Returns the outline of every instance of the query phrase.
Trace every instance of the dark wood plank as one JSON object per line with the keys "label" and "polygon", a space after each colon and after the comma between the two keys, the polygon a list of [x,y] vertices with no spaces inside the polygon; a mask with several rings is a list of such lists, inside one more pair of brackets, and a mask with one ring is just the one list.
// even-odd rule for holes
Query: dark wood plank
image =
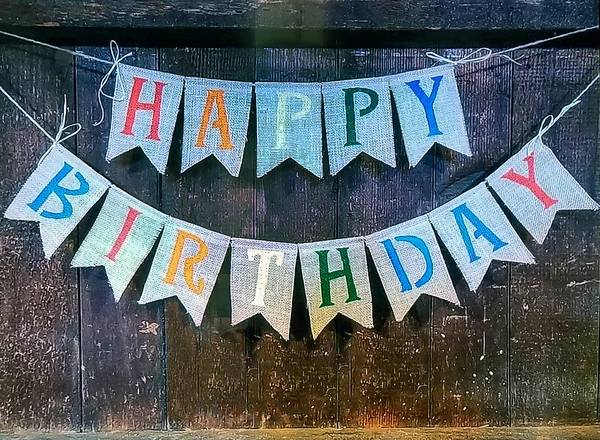
{"label": "dark wood plank", "polygon": [[[160,429],[163,416],[163,392],[164,382],[162,370],[163,321],[161,302],[147,306],[137,304],[143,286],[144,274],[152,259],[148,259],[145,265],[134,278],[118,303],[115,302],[103,267],[80,269],[82,361],[83,417],[84,430]],[[107,115],[103,124],[94,127],[93,123],[99,119],[100,111],[97,99],[97,88],[109,66],[84,59],[78,59],[76,72],[77,118],[84,128],[78,137],[78,155],[87,163],[125,191],[155,208],[159,208],[159,174],[141,152],[137,151],[120,156],[109,164],[105,160],[111,116],[111,102],[106,100]],[[157,49],[132,50],[135,55],[127,59],[127,63],[146,68],[158,68]],[[110,59],[110,54],[107,48],[80,47],[81,51],[100,58]],[[82,237],[90,230],[93,218],[81,223]],[[159,324],[154,333],[147,330],[150,324]],[[124,54],[131,49],[121,48]]]}
{"label": "dark wood plank", "polygon": [[[370,266],[374,307],[375,330],[367,330],[346,320],[340,335],[342,341],[339,346],[342,362],[340,369],[340,422],[342,426],[382,427],[428,425],[428,391],[430,330],[428,322],[429,300],[423,297],[401,323],[395,321],[375,268]],[[433,154],[427,154],[417,166],[409,170],[398,121],[394,115],[394,125],[398,167],[392,168],[363,154],[339,173],[338,225],[340,237],[366,235],[423,214],[432,209]],[[391,74],[427,67],[432,63],[421,50],[405,49],[354,49],[340,51],[340,77],[344,79]]]}
{"label": "dark wood plank", "polygon": [[[10,221],[3,218],[0,222],[0,345],[0,429],[14,428],[78,430],[81,423],[80,410],[79,359],[79,317],[77,271],[68,267],[78,238],[76,233],[71,234],[50,260],[45,261],[37,223]],[[65,57],[52,50],[24,45],[5,45],[0,47],[0,69],[1,85],[48,131],[53,133],[57,130],[62,112],[64,94],[68,95],[69,119],[74,120],[74,103],[72,93],[74,85],[72,56]],[[2,128],[0,175],[0,208],[3,213],[50,145],[49,140],[35,127],[2,95],[0,99],[0,124]],[[74,151],[75,141],[65,143]]]}
{"label": "dark wood plank", "polygon": [[[314,427],[337,426],[337,378],[336,337],[333,323],[323,331],[316,341],[312,340],[304,290],[299,270],[297,270],[293,305],[290,341],[286,342],[261,320],[254,319],[254,343],[249,349],[256,368],[250,372],[257,377],[249,389],[249,404],[254,426],[269,427]],[[315,241],[334,238],[336,226],[336,178],[329,176],[320,180],[297,164],[289,160],[256,181],[257,214],[257,237],[266,240],[297,242]],[[335,49],[263,49],[258,51],[256,61],[256,81],[315,81],[335,79],[337,63]]]}
{"label": "dark wood plank", "polygon": [[[593,423],[597,420],[598,346],[598,289],[600,226],[598,213],[583,211],[569,211],[557,217],[544,244],[538,245],[528,237],[526,242],[536,259],[536,266],[514,266],[511,275],[510,324],[511,400],[513,424],[570,423]],[[557,114],[562,106],[570,102],[598,72],[598,50],[536,50],[527,53],[526,68],[515,68],[513,125],[513,148],[518,148],[537,133],[538,125],[547,114]],[[543,137],[561,162],[592,197],[598,200],[598,87],[585,96],[581,104],[570,112]]]}
{"label": "dark wood plank", "polygon": [[558,0],[551,0],[543,2],[523,2],[516,0],[507,0],[500,2],[491,2],[448,0],[421,0],[412,2],[355,0],[313,0],[309,1],[287,0],[280,1],[248,0],[236,0],[225,2],[214,0],[199,2],[191,0],[178,1],[162,0],[106,0],[101,3],[89,4],[84,7],[77,0],[66,0],[60,3],[50,4],[42,0],[13,0],[6,4],[0,13],[0,24],[16,26],[56,26],[76,28],[166,28],[251,29],[255,28],[274,29],[338,29],[397,30],[448,29],[554,29],[579,28],[598,24],[598,2],[594,0],[583,0],[566,4]]}
{"label": "dark wood plank", "polygon": [[[226,258],[206,312],[201,329],[196,328],[182,306],[175,300],[168,300],[166,316],[168,415],[169,426],[173,428],[240,427],[247,425],[245,335],[243,330],[232,328],[229,283],[230,258]],[[254,235],[254,197],[255,151],[251,141],[247,146],[240,177],[232,177],[221,164],[211,157],[180,175],[181,128],[177,131],[167,172],[162,183],[162,212],[224,234],[249,238]],[[254,49],[180,49],[161,49],[161,70],[183,75],[210,77],[251,82],[254,78]]]}
{"label": "dark wood plank", "polygon": [[[504,425],[509,422],[507,365],[508,347],[508,263],[493,261],[477,292],[470,292],[450,256],[445,255],[454,279],[458,296],[464,308],[459,308],[438,299],[433,299],[432,320],[431,397],[431,424],[438,425],[474,426],[489,425]],[[457,76],[473,156],[469,158],[436,146],[435,206],[439,206],[480,181],[484,172],[505,160],[509,152],[509,126],[510,116],[511,64],[505,60],[494,59],[485,63],[458,67]],[[467,51],[458,50],[447,53],[462,57]]]}

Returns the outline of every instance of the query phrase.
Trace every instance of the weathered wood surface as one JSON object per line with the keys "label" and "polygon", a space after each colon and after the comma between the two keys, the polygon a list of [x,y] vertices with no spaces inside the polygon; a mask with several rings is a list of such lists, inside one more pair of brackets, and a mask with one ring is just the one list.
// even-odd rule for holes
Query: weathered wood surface
{"label": "weathered wood surface", "polygon": [[[577,212],[559,215],[545,245],[535,245],[523,234],[539,263],[534,266],[493,263],[479,290],[469,293],[456,268],[451,268],[462,307],[452,307],[440,300],[421,298],[402,323],[396,323],[372,266],[376,329],[368,330],[337,317],[316,342],[311,340],[300,273],[297,278],[290,343],[285,343],[260,317],[230,328],[229,261],[227,257],[200,330],[196,328],[176,299],[146,306],[136,304],[145,275],[136,276],[120,303],[115,305],[102,269],[68,269],[77,238],[76,232],[49,263],[43,260],[36,225],[1,220],[0,306],[0,428],[26,428],[103,430],[172,428],[465,426],[562,423],[593,423],[597,421],[599,224],[597,213]],[[241,178],[232,178],[213,157],[179,175],[181,120],[178,126],[167,173],[162,179],[140,152],[129,153],[108,164],[104,163],[108,123],[93,129],[91,122],[97,117],[96,86],[106,68],[29,46],[0,46],[2,84],[51,130],[57,122],[63,92],[77,97],[70,105],[85,129],[77,138],[77,152],[83,159],[127,191],[168,214],[230,235],[287,241],[309,241],[369,233],[427,212],[474,185],[532,136],[543,117],[568,102],[598,70],[598,51],[578,49],[527,51],[521,67],[502,60],[459,68],[458,78],[474,155],[467,159],[436,146],[414,169],[408,169],[396,121],[398,167],[394,169],[361,156],[338,175],[319,180],[290,160],[259,180],[255,176],[256,128],[253,112]],[[135,49],[135,64],[180,74],[250,81],[313,81],[379,75],[430,66],[423,49],[169,49]],[[546,136],[552,149],[586,189],[598,200],[598,91],[593,92]],[[1,202],[4,209],[37,162],[48,143],[3,100],[2,127]],[[93,212],[79,228],[83,239],[93,219]],[[145,322],[159,324],[157,334],[143,332]],[[83,47],[89,53],[106,56],[106,49]],[[230,434],[268,436],[264,431]],[[474,436],[472,429],[456,435]]]}
{"label": "weathered wood surface", "polygon": [[[210,301],[201,328],[197,329],[181,305],[174,298],[168,301],[166,319],[168,426],[174,428],[205,428],[224,427],[237,428],[247,426],[246,395],[247,389],[245,349],[246,339],[244,332],[230,326],[231,314],[229,287],[230,260],[227,256]],[[255,148],[246,149],[242,170],[238,178],[232,177],[219,162],[212,157],[180,175],[180,148],[175,148],[171,155],[167,172],[162,182],[162,206],[165,213],[225,234],[248,238],[254,235],[254,204]],[[243,81],[252,81],[254,77],[254,49],[163,49],[160,54],[161,68],[174,73]],[[176,132],[175,145],[181,145],[181,124]]]}
{"label": "weathered wood surface", "polygon": [[[77,243],[76,232],[59,248],[54,259],[45,260],[36,224],[2,219],[0,221],[0,428],[61,429],[78,429],[81,417],[79,373],[79,298],[76,271],[69,268],[69,263]],[[71,57],[56,57],[53,50],[17,45],[0,47],[0,71],[1,85],[48,131],[53,134],[60,121],[63,104],[63,94],[68,95],[69,117],[74,118],[73,78],[74,74]],[[49,140],[36,128],[9,102],[2,96],[0,100],[1,153],[0,168],[0,210],[4,212],[50,144]],[[75,142],[69,141],[65,145],[75,152]]]}
{"label": "weathered wood surface", "polygon": [[[137,304],[149,266],[148,260],[124,292],[119,304],[115,302],[103,267],[79,269],[81,336],[81,366],[83,410],[82,422],[84,430],[139,429],[160,429],[163,418],[164,381],[162,364],[164,327],[162,302],[147,307]],[[78,156],[103,175],[133,196],[158,209],[160,205],[159,175],[149,162],[141,159],[143,152],[134,151],[115,158],[110,164],[105,161],[105,146],[109,140],[106,125],[92,126],[101,117],[97,96],[97,87],[106,71],[95,62],[78,58],[75,78],[77,105],[77,120],[87,128],[78,135]],[[135,50],[131,62],[146,68],[158,68],[157,49]],[[110,57],[107,49],[83,47],[77,49],[98,57]],[[94,215],[80,225],[82,240],[91,227]],[[111,102],[105,102],[107,121],[111,116]]]}
{"label": "weathered wood surface", "polygon": [[[514,265],[511,272],[510,320],[510,373],[512,418],[513,424],[562,423],[594,423],[597,419],[598,376],[596,370],[598,359],[598,339],[600,225],[598,214],[584,211],[570,211],[557,216],[544,245],[538,245],[528,236],[526,243],[536,258],[537,265]],[[517,147],[537,133],[540,120],[548,113],[557,114],[562,106],[570,102],[598,72],[599,62],[598,50],[537,50],[529,52],[523,69],[515,68],[513,93],[514,105],[512,132],[513,146]],[[599,146],[598,115],[599,95],[597,87],[587,95],[580,105],[567,114],[544,138],[563,165],[595,199],[599,199]]]}
{"label": "weathered wood surface", "polygon": [[[338,383],[339,361],[337,354],[338,334],[335,321],[325,328],[317,341],[312,341],[304,291],[299,269],[296,275],[290,339],[287,343],[260,318],[253,319],[251,336],[249,376],[257,381],[250,384],[248,397],[252,418],[252,426],[267,427],[336,427],[338,422]],[[334,238],[336,231],[336,207],[337,187],[335,178],[329,178],[322,181],[290,160],[256,181],[256,236],[260,239],[294,242],[318,241]],[[293,81],[304,82],[336,79],[337,65],[336,51],[332,49],[256,49],[256,81]]]}
{"label": "weathered wood surface", "polygon": [[566,3],[559,0],[531,1],[506,0],[493,2],[449,0],[421,0],[410,2],[387,0],[234,0],[225,2],[218,0],[199,1],[192,0],[176,1],[154,0],[105,0],[101,2],[83,4],[76,0],[66,0],[59,3],[51,3],[41,0],[6,0],[0,12],[0,25],[36,27],[58,26],[74,28],[149,28],[190,29],[215,28],[236,29],[338,29],[397,30],[448,29],[554,29],[579,28],[598,24],[598,0],[582,0]]}
{"label": "weathered wood surface", "polygon": [[[508,394],[508,338],[507,329],[509,314],[506,304],[508,297],[508,263],[492,262],[477,292],[470,292],[455,263],[448,264],[462,308],[434,298],[432,308],[432,371],[431,376],[432,398],[431,422],[435,425],[479,426],[484,425],[505,425],[509,423]],[[457,79],[464,109],[473,157],[467,157],[436,146],[434,186],[434,206],[439,206],[483,180],[482,172],[493,168],[502,163],[509,155],[510,94],[512,66],[507,60],[497,59],[488,63],[468,65],[457,70]],[[466,52],[453,50],[451,54],[464,57]],[[446,254],[446,261],[451,262],[452,258]]]}
{"label": "weathered wood surface", "polygon": [[[347,320],[343,321],[340,349],[343,366],[340,370],[340,425],[373,427],[422,426],[428,424],[429,398],[429,368],[430,352],[429,299],[423,297],[401,323],[395,321],[373,264],[370,268],[374,302],[375,331],[366,330]],[[433,154],[426,155],[417,167],[409,169],[401,137],[396,136],[397,168],[392,168],[363,154],[339,173],[338,225],[340,237],[365,235],[424,214],[432,209]],[[429,65],[423,51],[408,49],[348,49],[340,51],[340,79],[358,78],[373,75],[383,75],[422,68]],[[394,129],[399,134],[399,123],[394,116]]]}

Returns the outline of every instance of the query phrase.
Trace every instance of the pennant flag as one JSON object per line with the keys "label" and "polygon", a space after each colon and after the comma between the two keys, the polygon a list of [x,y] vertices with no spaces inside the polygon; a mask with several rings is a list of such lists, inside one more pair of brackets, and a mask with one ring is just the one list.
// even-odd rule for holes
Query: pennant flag
{"label": "pennant flag", "polygon": [[366,237],[366,243],[369,249],[397,321],[401,321],[416,301],[420,295],[424,294],[440,298],[460,306],[455,290],[433,230],[426,216],[422,216],[378,232]]}
{"label": "pennant flag", "polygon": [[303,244],[298,245],[313,338],[317,337],[326,326],[338,313],[352,319],[367,328],[373,328],[372,302],[364,243],[362,237],[351,238]]}
{"label": "pennant flag", "polygon": [[382,77],[378,78],[328,82],[322,84],[322,90],[324,102],[325,122],[330,168],[330,172],[333,176],[362,152],[391,166],[396,167],[392,121],[391,102],[388,80]]}
{"label": "pennant flag", "polygon": [[453,257],[472,291],[476,290],[480,284],[492,259],[497,260],[532,264],[535,262],[533,257],[510,224],[502,210],[486,187],[484,182],[474,188],[431,212],[428,216],[433,226]]}
{"label": "pennant flag", "polygon": [[201,325],[205,310],[228,248],[230,238],[226,236],[177,219],[169,217],[165,225],[151,269],[140,299],[139,303],[144,304],[174,296],[177,296],[197,326]]}
{"label": "pennant flag", "polygon": [[291,158],[318,177],[323,178],[322,132],[321,121],[321,85],[317,83],[258,83],[255,85],[257,104],[257,132],[258,136],[257,153],[257,176],[261,177],[287,159]]}
{"label": "pennant flag", "polygon": [[600,206],[590,197],[558,160],[551,150],[537,136],[506,162],[487,179],[488,184],[537,242],[541,244],[545,239],[556,214],[560,210],[598,210]]}
{"label": "pennant flag", "polygon": [[91,267],[104,266],[109,283],[113,291],[114,299],[118,302],[122,294],[137,270],[150,252],[163,227],[167,216],[145,204],[114,186],[109,189],[107,197],[95,222],[71,262],[71,267]]}
{"label": "pennant flag", "polygon": [[453,67],[451,64],[426,69],[407,72],[390,77],[390,84],[398,113],[402,134],[409,163],[411,167],[416,165],[432,146],[435,142],[460,153],[471,157],[471,152],[465,124],[463,112]]}
{"label": "pennant flag", "polygon": [[184,121],[184,128],[181,171],[184,171],[211,155],[215,156],[225,167],[231,175],[238,176],[240,172],[247,134],[252,96],[252,83],[196,78],[185,78]]}
{"label": "pennant flag", "polygon": [[106,157],[107,161],[137,147],[141,148],[152,163],[162,175],[165,171],[183,88],[183,77],[153,70],[144,69],[128,65],[120,65],[119,69],[123,81],[125,93],[125,99],[113,101],[112,118],[109,141]]}
{"label": "pennant flag", "polygon": [[236,325],[254,315],[261,314],[269,323],[285,340],[289,339],[292,305],[294,279],[297,253],[297,245],[293,244],[232,238],[231,289],[232,325]]}
{"label": "pennant flag", "polygon": [[62,146],[54,144],[43,158],[36,169],[27,180],[4,214],[7,219],[35,221],[39,223],[40,231],[45,257],[49,258],[77,225],[85,215],[102,196],[109,186],[109,182]]}

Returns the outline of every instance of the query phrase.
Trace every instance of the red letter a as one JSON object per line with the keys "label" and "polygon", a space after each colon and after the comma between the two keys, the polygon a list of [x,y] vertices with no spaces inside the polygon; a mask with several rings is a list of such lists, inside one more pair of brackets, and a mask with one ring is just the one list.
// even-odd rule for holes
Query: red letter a
{"label": "red letter a", "polygon": [[139,100],[142,88],[147,81],[147,79],[137,77],[133,77],[134,82],[127,111],[125,126],[121,133],[127,135],[133,136],[134,134],[132,130],[136,114],[138,110],[148,110],[152,111],[152,118],[150,132],[146,139],[160,141],[158,134],[160,119],[160,111],[161,107],[163,90],[166,85],[166,83],[155,81],[155,87],[154,102],[152,103],[139,102]]}
{"label": "red letter a", "polygon": [[541,201],[546,210],[558,202],[558,200],[551,197],[541,188],[537,182],[535,177],[534,156],[534,152],[533,152],[524,158],[527,163],[528,169],[528,173],[527,177],[516,173],[513,168],[512,168],[504,174],[501,177],[526,187],[533,193],[535,197]]}

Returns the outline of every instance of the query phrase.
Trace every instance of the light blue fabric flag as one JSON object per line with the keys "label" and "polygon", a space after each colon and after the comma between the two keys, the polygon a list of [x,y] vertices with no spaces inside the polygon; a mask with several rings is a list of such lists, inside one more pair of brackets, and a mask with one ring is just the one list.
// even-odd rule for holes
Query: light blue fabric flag
{"label": "light blue fabric flag", "polygon": [[432,227],[426,216],[422,216],[375,233],[365,238],[367,244],[389,300],[396,320],[401,321],[419,297],[424,294],[440,298],[455,304],[460,304]]}
{"label": "light blue fabric flag", "polygon": [[107,161],[137,147],[141,148],[151,162],[161,174],[165,172],[182,94],[184,78],[177,75],[121,64],[119,68],[125,91],[125,100],[114,99],[112,107],[112,119],[108,146],[106,154]]}
{"label": "light blue fabric flag", "polygon": [[431,212],[428,217],[436,231],[457,264],[469,286],[470,290],[475,291],[480,284],[492,260],[497,260],[533,264],[535,260],[516,232],[487,188],[484,182]]}
{"label": "light blue fabric flag", "polygon": [[238,176],[241,168],[247,134],[252,95],[252,83],[187,77],[185,81],[184,110],[184,129],[182,149],[182,160],[181,171],[183,172],[210,155],[214,155],[225,167],[231,175]]}
{"label": "light blue fabric flag", "polygon": [[390,77],[390,84],[398,114],[408,160],[411,167],[416,165],[436,142],[448,148],[471,157],[471,155],[461,102],[452,64],[408,72],[395,75]]}
{"label": "light blue fabric flag", "polygon": [[330,173],[334,175],[362,152],[393,167],[396,166],[392,120],[391,101],[388,79],[385,77],[329,82],[322,84],[324,104],[325,122],[330,169]]}
{"label": "light blue fabric flag", "polygon": [[591,198],[559,161],[551,150],[544,144],[540,138],[536,137],[486,179],[488,184],[498,195],[520,223],[524,226],[537,242],[541,244],[547,235],[557,212],[561,210],[599,210],[600,206]]}
{"label": "light blue fabric flag", "polygon": [[107,180],[66,149],[57,143],[50,148],[9,206],[3,216],[8,219],[34,221],[39,223],[39,228],[43,246],[45,257],[49,258],[89,211],[103,195],[111,184]]}
{"label": "light blue fabric flag", "polygon": [[323,172],[321,110],[321,85],[317,83],[259,83],[255,85],[257,104],[257,176],[261,177],[288,158],[291,158],[318,177],[323,178]]}

